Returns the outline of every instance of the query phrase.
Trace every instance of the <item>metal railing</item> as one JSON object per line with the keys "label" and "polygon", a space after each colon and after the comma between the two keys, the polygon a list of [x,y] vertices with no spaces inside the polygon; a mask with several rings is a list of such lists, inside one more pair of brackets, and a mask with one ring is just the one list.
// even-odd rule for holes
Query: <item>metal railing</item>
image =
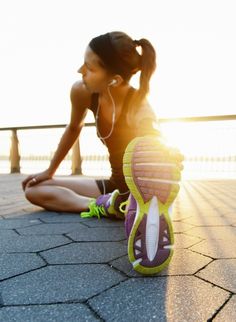
{"label": "metal railing", "polygon": [[[18,132],[22,131],[66,128],[66,124],[56,124],[52,125],[21,126],[13,127],[8,127],[0,128],[0,131],[11,131],[11,143],[9,155],[10,165],[10,173],[19,173],[21,168],[21,160],[19,148],[19,141]],[[236,115],[221,115],[219,116],[205,116],[195,117],[173,118],[163,118],[159,120],[161,129],[169,126],[169,128],[173,128],[173,124],[178,125],[179,129],[184,127],[185,125],[189,125],[185,132],[185,141],[188,136],[188,131],[193,129],[195,125],[200,124],[209,124],[222,122],[231,123],[227,121],[236,121]],[[236,152],[234,148],[228,153],[215,154],[214,156],[210,155],[206,152],[207,146],[205,151],[200,151],[204,142],[204,138],[201,138],[201,134],[197,133],[199,131],[196,127],[196,137],[194,140],[194,135],[190,134],[192,137],[193,144],[197,145],[195,141],[200,140],[200,150],[194,155],[190,153],[187,157],[187,161],[192,162],[203,162],[207,163],[212,162],[223,162],[228,161],[236,163]],[[79,138],[75,143],[71,151],[71,155],[70,159],[71,165],[71,174],[82,174],[82,161],[88,159],[84,153],[81,153]],[[95,127],[95,123],[85,123],[85,127],[88,128]],[[94,154],[90,159],[91,163],[98,159],[93,159]],[[104,156],[100,155],[100,159],[104,161]],[[236,127],[233,125],[234,131],[236,135]],[[236,139],[232,138],[232,145],[235,140]],[[226,133],[229,130],[225,129]],[[218,149],[217,144],[215,149]],[[176,133],[179,131],[177,128]],[[220,133],[218,136],[222,136]],[[166,131],[168,134],[168,129]]]}
{"label": "metal railing", "polygon": [[[11,144],[9,156],[10,162],[10,173],[20,173],[20,159],[21,159],[19,150],[19,146],[18,131],[20,130],[25,131],[29,130],[33,130],[52,129],[65,128],[67,124],[56,124],[52,125],[46,125],[26,126],[8,127],[0,128],[0,131],[11,131],[12,135],[11,136]],[[80,151],[80,149],[79,138],[75,143],[72,148],[72,167],[71,165],[72,174],[82,174],[81,166],[82,162]],[[95,126],[95,123],[85,123],[85,126]]]}

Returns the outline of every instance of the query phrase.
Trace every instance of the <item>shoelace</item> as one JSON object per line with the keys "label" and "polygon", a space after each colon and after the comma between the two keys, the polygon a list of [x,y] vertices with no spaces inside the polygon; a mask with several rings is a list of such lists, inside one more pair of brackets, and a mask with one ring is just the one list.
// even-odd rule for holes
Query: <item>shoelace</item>
{"label": "shoelace", "polygon": [[100,206],[96,205],[96,201],[94,201],[90,203],[89,208],[90,208],[88,212],[83,212],[80,214],[82,218],[86,218],[97,217],[100,219],[102,214],[102,216],[107,216],[105,210],[103,206]]}
{"label": "shoelace", "polygon": [[123,202],[119,205],[119,210],[120,212],[125,214],[127,212],[127,208],[129,207],[127,207],[129,203],[129,199]]}
{"label": "shoelace", "polygon": [[[99,219],[103,216],[108,217],[103,205],[99,206],[96,204],[96,200],[91,201],[91,202],[89,206],[89,211],[87,212],[83,212],[79,215],[83,218],[87,218],[96,217]],[[124,214],[126,213],[127,205],[129,204],[129,200],[127,200],[123,202],[119,205],[119,211]]]}

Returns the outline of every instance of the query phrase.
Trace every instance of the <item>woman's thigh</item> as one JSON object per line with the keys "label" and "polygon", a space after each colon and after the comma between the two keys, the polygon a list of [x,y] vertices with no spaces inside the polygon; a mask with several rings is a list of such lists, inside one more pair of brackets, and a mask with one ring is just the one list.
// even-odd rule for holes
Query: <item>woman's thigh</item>
{"label": "woman's thigh", "polygon": [[96,198],[101,195],[101,193],[99,189],[95,179],[89,178],[78,177],[74,176],[76,177],[55,177],[52,179],[44,181],[38,184],[37,186],[57,186],[66,188],[71,190],[78,194],[83,196]]}

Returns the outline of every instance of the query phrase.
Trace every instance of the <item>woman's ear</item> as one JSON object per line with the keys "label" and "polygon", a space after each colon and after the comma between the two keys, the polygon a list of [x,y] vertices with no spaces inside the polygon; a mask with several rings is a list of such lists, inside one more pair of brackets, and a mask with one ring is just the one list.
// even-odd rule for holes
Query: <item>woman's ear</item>
{"label": "woman's ear", "polygon": [[113,76],[112,80],[110,81],[109,86],[113,86],[114,87],[118,86],[122,84],[124,80],[123,80],[122,76],[121,76],[117,74],[118,75]]}

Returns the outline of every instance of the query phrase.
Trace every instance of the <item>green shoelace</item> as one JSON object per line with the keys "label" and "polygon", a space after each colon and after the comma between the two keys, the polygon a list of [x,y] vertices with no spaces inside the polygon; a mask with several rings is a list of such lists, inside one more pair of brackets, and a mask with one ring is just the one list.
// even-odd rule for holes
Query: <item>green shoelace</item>
{"label": "green shoelace", "polygon": [[[109,217],[109,215],[104,208],[104,206],[98,206],[95,199],[94,199],[90,202],[89,207],[89,211],[85,212],[81,212],[80,216],[83,218],[87,218],[96,217],[99,219],[101,218],[101,216],[105,217]],[[124,214],[126,209],[127,203],[128,205],[128,200],[126,201],[121,203],[119,207],[119,211]]]}
{"label": "green shoelace", "polygon": [[98,217],[100,220],[101,216],[103,216],[107,217],[107,215],[103,206],[100,206],[96,205],[96,201],[95,199],[91,201],[89,205],[89,211],[87,212],[83,212],[79,215],[83,218],[85,218]]}

